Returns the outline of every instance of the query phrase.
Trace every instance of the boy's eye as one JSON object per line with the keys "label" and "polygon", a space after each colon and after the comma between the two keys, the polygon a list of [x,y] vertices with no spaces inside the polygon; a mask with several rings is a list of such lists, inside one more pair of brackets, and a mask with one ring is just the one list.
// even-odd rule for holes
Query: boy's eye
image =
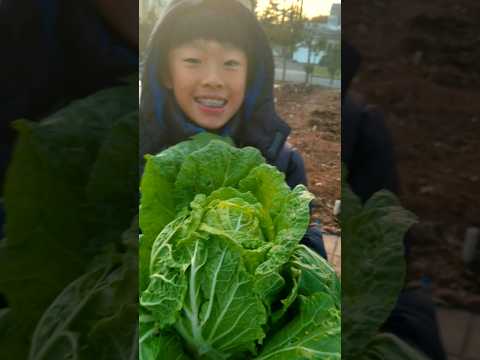
{"label": "boy's eye", "polygon": [[225,62],[225,66],[232,68],[235,68],[240,66],[241,65],[239,61],[234,60],[230,60]]}
{"label": "boy's eye", "polygon": [[183,61],[189,64],[200,64],[201,62],[201,60],[197,58],[187,58],[183,59]]}

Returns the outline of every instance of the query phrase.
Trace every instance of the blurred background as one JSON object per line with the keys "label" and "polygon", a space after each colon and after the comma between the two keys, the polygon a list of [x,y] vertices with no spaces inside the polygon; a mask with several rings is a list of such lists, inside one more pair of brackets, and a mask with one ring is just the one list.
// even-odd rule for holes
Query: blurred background
{"label": "blurred background", "polygon": [[344,11],[342,21],[342,37],[349,40],[361,54],[363,62],[360,70],[352,85],[352,95],[359,101],[378,108],[384,113],[386,124],[394,141],[399,180],[401,201],[405,207],[417,214],[421,223],[412,230],[407,282],[412,286],[421,286],[429,289],[436,304],[447,353],[451,359],[478,359],[480,352],[478,339],[480,332],[480,248],[479,239],[480,213],[480,165],[478,147],[480,100],[478,89],[480,82],[480,60],[479,33],[480,3],[462,0],[454,2],[439,0],[406,4],[400,2],[355,0]]}

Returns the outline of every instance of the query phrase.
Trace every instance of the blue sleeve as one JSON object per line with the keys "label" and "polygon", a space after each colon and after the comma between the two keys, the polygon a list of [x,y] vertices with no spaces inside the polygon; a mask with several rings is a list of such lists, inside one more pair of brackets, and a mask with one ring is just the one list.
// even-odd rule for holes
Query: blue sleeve
{"label": "blue sleeve", "polygon": [[297,185],[302,184],[306,186],[308,185],[308,182],[303,158],[296,150],[292,149],[290,151],[288,163],[285,173],[286,177],[286,181],[290,188],[294,188]]}
{"label": "blue sleeve", "polygon": [[328,261],[326,250],[324,244],[322,233],[319,224],[311,224],[308,229],[301,241],[301,245],[302,244],[308,247],[314,251]]}
{"label": "blue sleeve", "polygon": [[292,190],[296,185],[300,184],[307,185],[307,179],[303,159],[301,155],[288,144],[284,144],[277,157],[272,164],[276,166],[277,169],[285,174],[285,178],[287,183]]}

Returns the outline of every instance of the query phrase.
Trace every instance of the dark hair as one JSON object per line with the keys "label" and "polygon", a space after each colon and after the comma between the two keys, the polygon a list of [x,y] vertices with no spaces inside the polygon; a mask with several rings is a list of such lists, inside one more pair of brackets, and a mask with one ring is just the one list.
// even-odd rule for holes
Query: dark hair
{"label": "dark hair", "polygon": [[223,7],[217,11],[214,7],[207,7],[203,5],[191,7],[185,11],[181,11],[171,18],[164,19],[165,22],[161,28],[161,34],[152,39],[154,42],[149,46],[157,46],[160,53],[158,66],[161,74],[166,74],[168,70],[167,54],[173,49],[184,44],[198,39],[209,40],[214,40],[222,43],[231,45],[244,51],[247,57],[249,63],[248,68],[248,80],[252,79],[252,74],[255,67],[255,63],[253,47],[253,39],[245,25],[238,20],[239,16],[232,11]]}

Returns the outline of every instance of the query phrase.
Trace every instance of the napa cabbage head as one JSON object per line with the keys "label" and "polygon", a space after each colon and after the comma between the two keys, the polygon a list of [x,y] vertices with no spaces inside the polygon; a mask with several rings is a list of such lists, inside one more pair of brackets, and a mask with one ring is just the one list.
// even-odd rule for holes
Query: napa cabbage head
{"label": "napa cabbage head", "polygon": [[[309,225],[309,204],[313,197],[302,184],[291,190],[286,183],[283,174],[274,167],[267,164],[259,151],[253,148],[235,148],[228,140],[207,134],[201,134],[186,142],[181,143],[156,155],[148,155],[141,183],[140,225],[142,232],[140,239],[140,332],[140,355],[145,359],[161,359],[162,352],[160,344],[169,344],[168,350],[180,358],[188,354],[196,358],[214,359],[247,358],[304,358],[305,354],[323,351],[338,359],[340,355],[340,287],[337,277],[325,260],[299,244]],[[294,334],[304,331],[314,335],[304,338]]]}

